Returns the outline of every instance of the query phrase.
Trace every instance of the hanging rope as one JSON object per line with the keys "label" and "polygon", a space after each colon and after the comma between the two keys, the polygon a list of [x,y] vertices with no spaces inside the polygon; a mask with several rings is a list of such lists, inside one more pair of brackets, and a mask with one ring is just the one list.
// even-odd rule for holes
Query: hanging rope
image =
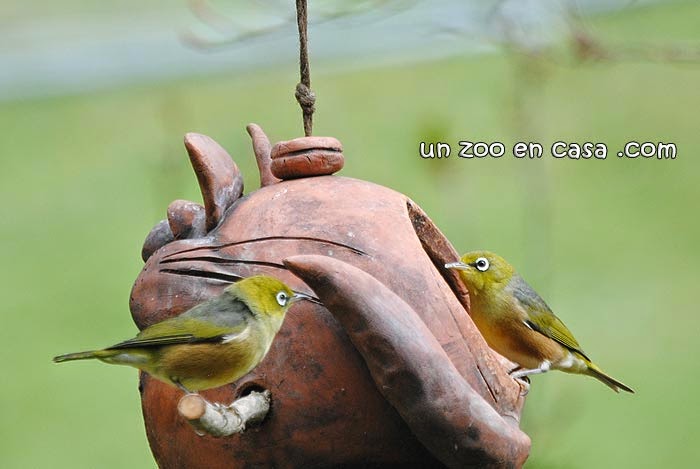
{"label": "hanging rope", "polygon": [[299,33],[300,67],[300,82],[296,87],[295,96],[302,110],[305,136],[312,136],[314,106],[316,98],[315,94],[311,89],[310,74],[310,70],[307,45],[308,39],[307,26],[308,22],[307,15],[307,0],[296,0],[297,21]]}

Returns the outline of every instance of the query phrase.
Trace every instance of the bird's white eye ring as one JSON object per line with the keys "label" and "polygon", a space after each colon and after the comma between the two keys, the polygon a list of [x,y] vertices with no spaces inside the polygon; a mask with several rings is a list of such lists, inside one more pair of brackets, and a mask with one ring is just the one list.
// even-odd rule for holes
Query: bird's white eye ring
{"label": "bird's white eye ring", "polygon": [[490,265],[489,260],[483,257],[481,257],[476,260],[474,264],[478,271],[484,272],[489,269]]}
{"label": "bird's white eye ring", "polygon": [[287,305],[288,297],[286,293],[281,291],[277,293],[276,298],[276,299],[279,305],[283,307]]}

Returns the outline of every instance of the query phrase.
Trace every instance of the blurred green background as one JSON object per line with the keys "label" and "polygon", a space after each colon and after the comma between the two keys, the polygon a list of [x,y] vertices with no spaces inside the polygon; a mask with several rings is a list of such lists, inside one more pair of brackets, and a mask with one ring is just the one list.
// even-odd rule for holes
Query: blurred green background
{"label": "blurred green background", "polygon": [[[315,135],[334,135],[345,144],[346,166],[341,174],[377,182],[407,194],[422,206],[459,250],[487,248],[506,256],[545,298],[600,366],[638,391],[636,395],[618,395],[591,379],[556,373],[535,377],[524,413],[523,428],[533,439],[528,468],[691,467],[700,459],[700,413],[696,395],[700,382],[700,319],[695,301],[699,265],[700,137],[697,114],[700,107],[700,64],[637,59],[577,62],[563,45],[536,56],[513,50],[478,56],[465,54],[437,60],[349,69],[330,64],[312,65],[314,88],[318,96]],[[92,468],[155,467],[144,432],[135,370],[92,363],[56,366],[50,360],[55,354],[113,343],[136,333],[128,311],[129,288],[142,267],[140,252],[143,239],[174,198],[201,200],[181,141],[185,131],[209,134],[227,148],[243,171],[248,192],[257,188],[257,172],[244,125],[259,122],[274,141],[301,135],[300,113],[291,95],[299,76],[293,62],[275,69],[213,73],[203,76],[138,83],[77,94],[0,101],[0,244],[4,327],[0,328],[4,375],[0,393],[0,466],[4,468]],[[688,2],[629,9],[586,20],[598,38],[613,47],[617,44],[700,44],[700,4]],[[606,142],[611,150],[607,160],[519,160],[513,158],[424,160],[417,155],[420,140],[456,143],[461,140],[541,141],[547,148],[554,140]],[[619,159],[613,154],[629,140],[675,142],[679,148],[677,160]]]}

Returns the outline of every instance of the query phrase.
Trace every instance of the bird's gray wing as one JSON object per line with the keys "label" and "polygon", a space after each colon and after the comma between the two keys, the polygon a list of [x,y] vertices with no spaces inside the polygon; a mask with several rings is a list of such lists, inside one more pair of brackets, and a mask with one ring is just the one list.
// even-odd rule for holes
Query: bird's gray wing
{"label": "bird's gray wing", "polygon": [[253,314],[248,306],[242,301],[226,289],[222,294],[197,305],[181,315],[184,318],[192,318],[220,327],[230,329],[235,329],[242,325],[244,326],[248,320],[252,319]]}
{"label": "bird's gray wing", "polygon": [[515,274],[512,279],[510,285],[513,296],[523,309],[527,312],[528,318],[526,322],[532,329],[554,340],[570,350],[576,352],[588,360],[588,358],[571,332],[557,316],[552,311],[546,303],[524,279],[517,274]]}
{"label": "bird's gray wing", "polygon": [[241,301],[226,291],[220,295],[197,305],[180,315],[155,324],[144,329],[135,338],[116,344],[108,349],[122,349],[140,347],[156,347],[160,346],[192,343],[219,342],[223,340],[228,340],[245,329],[252,314],[251,310]]}

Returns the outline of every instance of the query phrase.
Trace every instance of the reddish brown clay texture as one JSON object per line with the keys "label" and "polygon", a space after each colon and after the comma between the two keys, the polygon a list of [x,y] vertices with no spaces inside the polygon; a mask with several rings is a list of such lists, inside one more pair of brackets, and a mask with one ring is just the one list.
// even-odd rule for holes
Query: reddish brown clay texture
{"label": "reddish brown clay texture", "polygon": [[261,128],[256,124],[251,123],[246,128],[252,140],[252,144],[259,171],[260,179],[260,186],[263,187],[281,181],[273,175],[270,167],[271,159],[271,151],[272,147],[267,136]]}
{"label": "reddish brown clay texture", "polygon": [[[407,467],[458,466],[476,464],[491,466],[519,466],[528,455],[529,440],[517,427],[523,401],[518,387],[486,345],[465,311],[468,299],[460,283],[450,279],[443,263],[456,260],[454,250],[425,214],[404,195],[371,183],[332,175],[276,182],[263,174],[269,169],[263,161],[260,180],[269,184],[241,199],[223,187],[227,180],[236,187],[241,176],[229,165],[229,174],[209,175],[206,168],[226,168],[223,162],[209,161],[200,177],[208,226],[216,226],[203,236],[160,243],[169,238],[162,224],[148,237],[150,256],[132,291],[131,310],[140,328],[181,312],[215,294],[236,279],[258,273],[273,274],[297,290],[316,293],[328,308],[306,302],[294,305],[262,365],[238,382],[202,394],[211,401],[228,403],[250,389],[265,388],[272,392],[272,410],[263,424],[240,435],[219,439],[197,436],[175,410],[182,392],[143,375],[141,385],[144,416],[150,444],[160,467],[313,467],[398,465]],[[228,157],[202,138],[203,147],[187,150],[208,160]],[[257,129],[257,160],[266,153]],[[199,235],[199,231],[181,228],[175,231]]]}
{"label": "reddish brown clay texture", "polygon": [[454,467],[475,466],[497,466],[506,461],[521,465],[527,456],[528,437],[520,431],[513,415],[503,417],[469,385],[452,364],[444,349],[411,306],[368,273],[341,261],[324,256],[307,255],[288,258],[285,264],[312,287],[324,304],[339,321],[366,363],[378,390],[399,413],[420,441],[445,464]]}
{"label": "reddish brown clay texture", "polygon": [[291,179],[314,176],[329,175],[339,171],[344,166],[344,157],[342,153],[342,145],[337,139],[330,137],[304,137],[278,143],[271,149],[271,171],[278,179]]}
{"label": "reddish brown clay texture", "polygon": [[212,230],[223,216],[223,211],[242,195],[243,189],[243,180],[236,165],[226,151],[217,143],[209,137],[194,133],[187,133],[184,142],[202,191],[206,213],[206,230]]}
{"label": "reddish brown clay texture", "polygon": [[205,208],[199,204],[193,202],[182,200],[175,200],[167,207],[167,216],[168,224],[173,235],[174,239],[183,239],[203,237],[206,233],[206,215]]}

